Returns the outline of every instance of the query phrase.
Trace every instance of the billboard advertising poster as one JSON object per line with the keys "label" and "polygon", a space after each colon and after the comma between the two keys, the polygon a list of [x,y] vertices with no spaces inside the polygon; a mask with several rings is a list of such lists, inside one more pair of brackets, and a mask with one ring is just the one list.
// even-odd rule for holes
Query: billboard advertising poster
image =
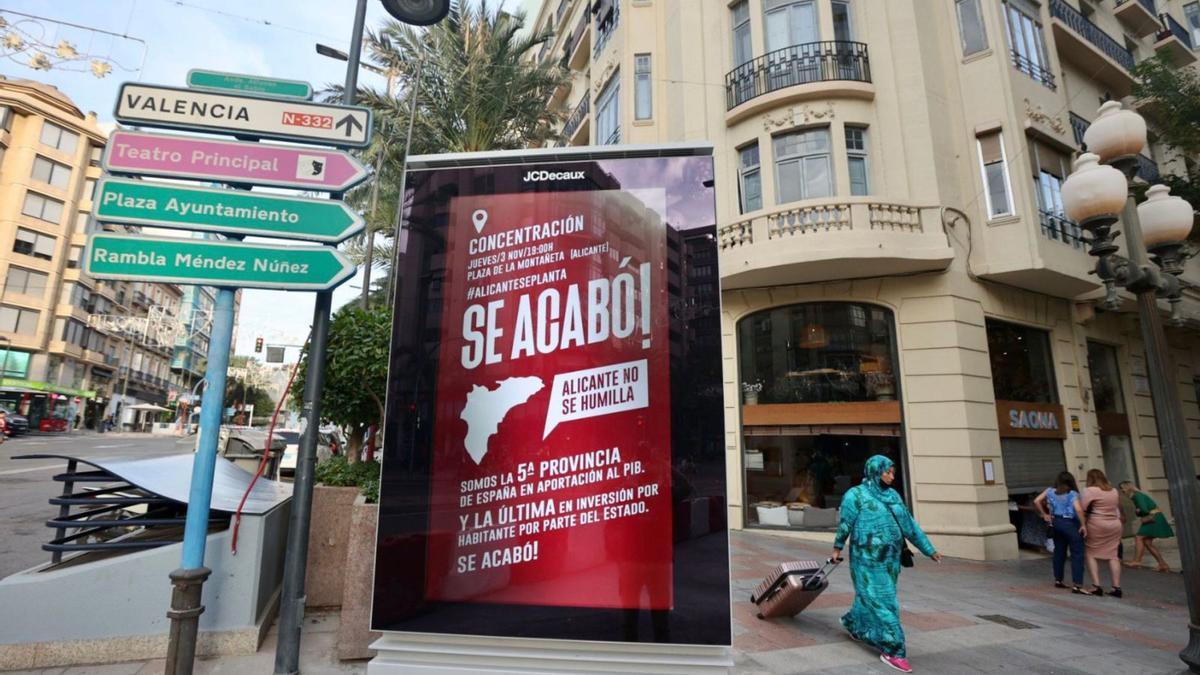
{"label": "billboard advertising poster", "polygon": [[402,280],[396,294],[386,422],[373,615],[374,629],[480,635],[664,643],[729,644],[730,635],[719,307],[712,163],[706,146],[664,146],[632,159],[619,151],[494,153],[414,158],[400,258]]}

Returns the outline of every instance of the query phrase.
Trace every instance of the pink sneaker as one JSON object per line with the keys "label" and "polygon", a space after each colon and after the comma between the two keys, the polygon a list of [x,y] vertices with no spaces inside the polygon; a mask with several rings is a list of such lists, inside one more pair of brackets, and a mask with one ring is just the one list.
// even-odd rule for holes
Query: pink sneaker
{"label": "pink sneaker", "polygon": [[901,672],[908,673],[912,673],[913,671],[906,658],[893,657],[883,654],[880,655],[880,660],[892,668]]}

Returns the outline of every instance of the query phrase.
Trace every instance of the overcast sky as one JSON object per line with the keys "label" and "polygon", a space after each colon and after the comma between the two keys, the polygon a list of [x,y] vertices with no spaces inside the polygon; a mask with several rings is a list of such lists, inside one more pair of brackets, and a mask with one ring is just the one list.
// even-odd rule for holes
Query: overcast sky
{"label": "overcast sky", "polygon": [[[24,31],[54,45],[64,38],[83,53],[107,57],[118,64],[107,78],[97,79],[90,73],[61,70],[37,71],[12,58],[0,58],[0,72],[8,77],[33,79],[56,86],[85,111],[95,111],[102,122],[111,122],[117,87],[125,80],[184,87],[187,70],[201,68],[310,81],[317,88],[345,81],[345,63],[317,55],[314,45],[319,42],[347,51],[349,45],[355,4],[352,0],[181,0],[6,0],[0,16]],[[248,290],[243,293],[236,353],[251,354],[255,338],[261,336],[269,343],[302,343],[308,333],[313,307],[313,294]],[[360,295],[362,274],[335,290],[334,308]],[[132,39],[114,37],[64,25],[27,19],[11,12],[18,12],[116,33]],[[378,0],[368,0],[367,27],[375,27],[388,18]],[[363,70],[359,83],[383,88],[382,78]],[[505,0],[505,6],[535,8],[541,0]]]}

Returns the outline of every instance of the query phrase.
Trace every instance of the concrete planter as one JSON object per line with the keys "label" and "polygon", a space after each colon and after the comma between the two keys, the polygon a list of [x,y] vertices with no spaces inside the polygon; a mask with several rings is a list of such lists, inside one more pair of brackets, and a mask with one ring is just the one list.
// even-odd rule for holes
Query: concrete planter
{"label": "concrete planter", "polygon": [[353,513],[348,531],[348,553],[344,570],[345,587],[341,603],[341,616],[337,644],[338,659],[344,660],[372,658],[377,653],[369,647],[382,633],[369,631],[373,588],[373,575],[378,515],[378,504],[366,504],[364,496],[358,496],[353,505]]}
{"label": "concrete planter", "polygon": [[341,606],[347,556],[348,535],[354,501],[359,494],[358,487],[333,487],[318,485],[314,487],[305,587],[307,607],[336,607]]}

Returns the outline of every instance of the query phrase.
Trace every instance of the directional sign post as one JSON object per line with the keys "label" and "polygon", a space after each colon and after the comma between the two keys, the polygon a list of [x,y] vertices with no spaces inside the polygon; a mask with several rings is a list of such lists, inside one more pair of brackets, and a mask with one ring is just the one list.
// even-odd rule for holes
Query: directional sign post
{"label": "directional sign post", "polygon": [[118,130],[110,135],[101,165],[107,172],[249,184],[301,189],[314,189],[333,192],[344,191],[365,179],[370,173],[355,158],[343,151],[218,140],[214,139]]}
{"label": "directional sign post", "polygon": [[104,233],[96,233],[91,236],[84,258],[84,271],[95,278],[230,287],[315,291],[331,289],[353,276],[357,267],[337,249],[326,247],[277,245]]}
{"label": "directional sign post", "polygon": [[264,236],[332,243],[340,242],[362,231],[364,227],[364,219],[341,201],[267,194],[116,178],[103,178],[94,201],[95,216],[98,221],[257,236]]}
{"label": "directional sign post", "polygon": [[295,100],[246,95],[223,94],[209,91],[126,82],[121,86],[114,114],[117,120],[134,125],[229,133],[248,136],[362,148],[369,143],[372,116],[369,108],[328,105]]}
{"label": "directional sign post", "polygon": [[303,81],[260,77],[199,69],[193,69],[187,73],[187,85],[192,88],[198,88],[249,93],[257,95],[310,100],[313,94],[312,84]]}

